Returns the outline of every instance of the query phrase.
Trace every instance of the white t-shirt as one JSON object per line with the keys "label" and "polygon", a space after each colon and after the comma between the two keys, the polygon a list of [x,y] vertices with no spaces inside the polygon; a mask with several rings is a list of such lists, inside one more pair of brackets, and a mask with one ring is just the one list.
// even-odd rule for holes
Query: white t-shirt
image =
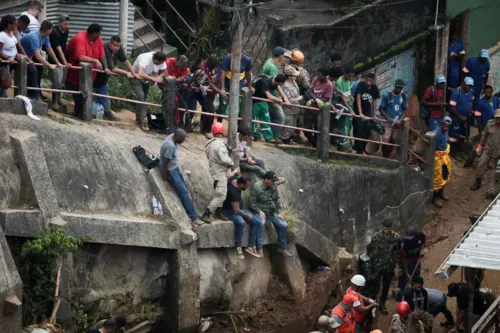
{"label": "white t-shirt", "polygon": [[153,55],[157,52],[153,51],[152,52],[144,53],[139,55],[136,59],[133,65],[133,69],[137,74],[139,65],[143,68],[145,73],[148,75],[154,76],[158,74],[159,71],[168,69],[165,62],[163,62],[159,65],[154,64],[153,61]]}
{"label": "white t-shirt", "polygon": [[6,32],[2,31],[1,33],[0,31],[0,41],[3,45],[2,50],[1,52],[5,55],[9,57],[9,59],[14,59],[18,52],[17,51],[17,41],[16,37],[12,36],[9,36]]}
{"label": "white t-shirt", "polygon": [[24,15],[28,16],[30,20],[30,22],[27,29],[30,32],[32,32],[40,30],[40,24],[37,18],[27,12],[23,12],[20,16]]}

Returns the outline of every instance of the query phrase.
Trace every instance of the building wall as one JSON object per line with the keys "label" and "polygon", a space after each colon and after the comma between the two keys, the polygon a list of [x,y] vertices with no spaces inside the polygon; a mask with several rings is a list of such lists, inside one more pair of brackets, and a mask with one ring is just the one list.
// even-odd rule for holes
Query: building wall
{"label": "building wall", "polygon": [[500,9],[500,3],[496,0],[476,0],[472,1],[468,0],[447,0],[447,15],[449,18],[453,18],[465,11],[469,9],[470,11],[469,40],[467,48],[467,53],[468,57],[477,56],[481,48],[489,48],[495,44],[500,40],[500,21],[498,18],[498,13]]}

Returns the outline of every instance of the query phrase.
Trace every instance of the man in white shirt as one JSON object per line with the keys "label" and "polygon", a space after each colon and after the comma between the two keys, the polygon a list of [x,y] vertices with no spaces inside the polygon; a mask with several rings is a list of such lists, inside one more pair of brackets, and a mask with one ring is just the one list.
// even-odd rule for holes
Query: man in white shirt
{"label": "man in white shirt", "polygon": [[[133,69],[136,74],[140,76],[142,80],[135,79],[131,81],[132,85],[137,101],[146,101],[148,94],[150,85],[158,84],[162,84],[164,79],[167,75],[165,60],[167,59],[167,55],[162,52],[156,52],[152,51],[152,52],[143,53],[138,56],[133,65]],[[147,117],[146,114],[146,105],[136,104],[136,120],[142,130],[147,131],[149,130]]]}
{"label": "man in white shirt", "polygon": [[43,4],[37,0],[34,0],[30,2],[28,10],[22,13],[21,15],[27,15],[30,20],[27,30],[30,32],[38,31],[40,28],[40,24],[38,20],[38,17],[41,13],[44,8]]}

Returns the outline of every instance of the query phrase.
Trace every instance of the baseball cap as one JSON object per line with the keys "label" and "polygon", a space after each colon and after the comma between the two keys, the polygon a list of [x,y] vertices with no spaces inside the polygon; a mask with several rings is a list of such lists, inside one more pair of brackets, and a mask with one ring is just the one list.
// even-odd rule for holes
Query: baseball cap
{"label": "baseball cap", "polygon": [[284,74],[288,76],[299,76],[300,72],[297,70],[292,66],[288,65],[289,66],[286,66],[284,70]]}
{"label": "baseball cap", "polygon": [[277,57],[283,55],[284,55],[286,50],[282,47],[278,46],[274,48],[273,52],[273,56]]}
{"label": "baseball cap", "polygon": [[500,109],[496,109],[498,110],[495,110],[494,118],[500,118]]}
{"label": "baseball cap", "polygon": [[452,123],[452,119],[448,116],[446,116],[442,119],[441,124],[446,123],[446,124],[450,124]]}
{"label": "baseball cap", "polygon": [[474,84],[474,80],[470,77],[466,77],[464,80],[465,84],[469,86],[473,86]]}
{"label": "baseball cap", "polygon": [[489,50],[487,49],[481,49],[480,52],[480,56],[481,58],[485,58],[488,59],[489,57]]}
{"label": "baseball cap", "polygon": [[279,178],[275,172],[273,171],[267,171],[264,176],[264,179],[269,179],[273,181],[274,182],[279,180]]}
{"label": "baseball cap", "polygon": [[70,20],[70,16],[66,14],[63,14],[59,15],[58,21],[61,22],[71,21]]}
{"label": "baseball cap", "polygon": [[403,88],[405,85],[405,83],[403,79],[396,79],[395,83],[395,87],[398,88]]}
{"label": "baseball cap", "polygon": [[449,297],[453,297],[457,296],[460,288],[458,283],[454,282],[453,282],[448,285],[448,291],[447,296]]}
{"label": "baseball cap", "polygon": [[446,83],[446,79],[444,75],[438,75],[436,79],[436,83]]}
{"label": "baseball cap", "polygon": [[410,226],[411,227],[408,227],[406,231],[405,236],[404,238],[407,239],[413,239],[414,235],[415,235],[416,229],[414,227]]}

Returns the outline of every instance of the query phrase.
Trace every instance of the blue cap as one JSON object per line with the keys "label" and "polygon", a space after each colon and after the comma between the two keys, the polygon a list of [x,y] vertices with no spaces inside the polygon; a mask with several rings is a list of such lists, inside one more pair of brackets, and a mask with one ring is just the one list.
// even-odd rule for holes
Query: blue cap
{"label": "blue cap", "polygon": [[283,54],[287,51],[282,47],[278,46],[274,48],[273,52],[273,56],[278,57],[282,55],[285,55]]}
{"label": "blue cap", "polygon": [[436,83],[440,84],[441,83],[446,83],[446,79],[444,75],[438,75],[436,79]]}
{"label": "blue cap", "polygon": [[489,50],[487,49],[481,49],[480,52],[480,56],[481,58],[485,58],[488,59],[489,57]]}
{"label": "blue cap", "polygon": [[473,86],[474,85],[474,81],[471,77],[467,77],[464,79],[464,83],[469,86]]}

